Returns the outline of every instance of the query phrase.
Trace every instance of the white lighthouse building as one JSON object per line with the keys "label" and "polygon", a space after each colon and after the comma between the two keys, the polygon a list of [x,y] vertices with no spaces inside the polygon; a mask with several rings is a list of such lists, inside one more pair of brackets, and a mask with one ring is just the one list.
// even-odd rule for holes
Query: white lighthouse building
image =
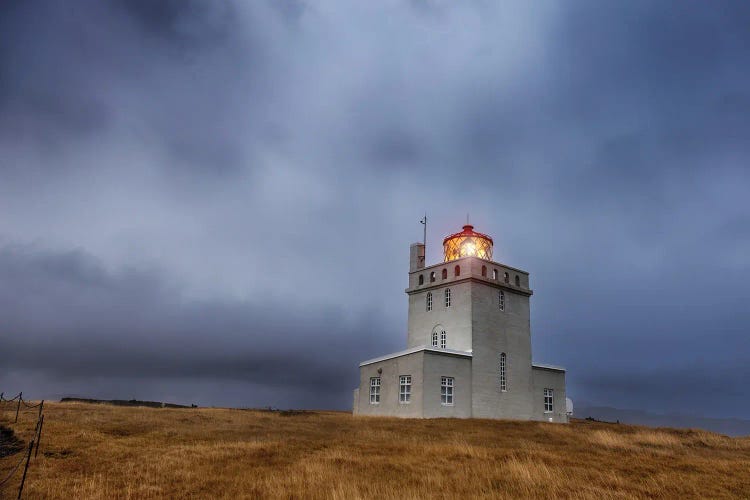
{"label": "white lighthouse building", "polygon": [[565,369],[532,362],[530,324],[530,290],[528,273],[492,260],[493,239],[476,231],[468,223],[462,231],[444,238],[444,261],[425,268],[425,248],[423,243],[411,244],[409,285],[406,291],[409,300],[407,350],[360,362],[360,387],[354,391],[354,414],[434,418],[439,417],[520,419],[567,422],[565,383]]}

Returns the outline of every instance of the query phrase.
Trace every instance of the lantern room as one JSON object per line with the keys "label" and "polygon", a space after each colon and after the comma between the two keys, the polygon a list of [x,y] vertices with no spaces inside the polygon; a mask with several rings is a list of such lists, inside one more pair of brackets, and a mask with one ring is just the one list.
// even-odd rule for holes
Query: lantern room
{"label": "lantern room", "polygon": [[473,231],[473,226],[468,224],[463,227],[463,231],[451,235],[445,238],[443,243],[444,249],[444,261],[446,262],[460,258],[472,256],[488,260],[492,260],[493,246],[493,239],[487,235]]}

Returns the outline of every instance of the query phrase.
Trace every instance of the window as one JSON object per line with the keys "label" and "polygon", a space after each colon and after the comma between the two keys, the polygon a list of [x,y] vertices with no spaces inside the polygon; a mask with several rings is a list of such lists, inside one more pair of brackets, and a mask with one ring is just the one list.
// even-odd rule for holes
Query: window
{"label": "window", "polygon": [[399,378],[399,404],[406,404],[410,403],[411,389],[411,375],[401,375]]}
{"label": "window", "polygon": [[447,269],[443,269],[442,272],[442,279],[447,279],[448,275],[448,273]]}
{"label": "window", "polygon": [[504,392],[507,391],[506,365],[506,353],[501,353],[500,355],[499,368],[499,372],[500,390]]}
{"label": "window", "polygon": [[498,294],[498,299],[499,309],[502,311],[506,310],[505,309],[505,296],[504,291],[500,290]]}
{"label": "window", "polygon": [[549,413],[553,412],[553,389],[549,388],[544,388],[544,412]]}
{"label": "window", "polygon": [[370,380],[370,404],[379,404],[380,400],[380,391],[381,381],[380,377],[371,377]]}
{"label": "window", "polygon": [[516,286],[520,286],[520,277],[517,275],[515,275],[515,284]]}
{"label": "window", "polygon": [[458,265],[456,265],[454,269],[454,275],[456,276],[460,276],[460,266]]}
{"label": "window", "polygon": [[419,285],[423,285],[424,283],[424,277],[423,275],[419,275],[418,282]]}
{"label": "window", "polygon": [[430,282],[435,282],[436,276],[435,272],[434,271],[430,273]]}
{"label": "window", "polygon": [[426,296],[426,311],[428,311],[428,312],[432,310],[432,292],[428,292]]}
{"label": "window", "polygon": [[486,266],[483,265],[481,269],[481,275],[484,277],[488,276],[487,275],[487,270]]}
{"label": "window", "polygon": [[432,347],[437,347],[446,348],[446,340],[447,336],[445,329],[439,324],[433,328],[431,336],[431,343]]}
{"label": "window", "polygon": [[451,307],[451,292],[450,288],[447,288],[445,291],[445,306],[446,308]]}
{"label": "window", "polygon": [[454,403],[454,377],[441,377],[441,404],[445,406],[452,406]]}
{"label": "window", "polygon": [[508,272],[504,272],[504,281],[505,283],[509,283],[509,274]]}
{"label": "window", "polygon": [[492,279],[495,280],[499,279],[498,278],[498,271],[497,269],[493,269]]}

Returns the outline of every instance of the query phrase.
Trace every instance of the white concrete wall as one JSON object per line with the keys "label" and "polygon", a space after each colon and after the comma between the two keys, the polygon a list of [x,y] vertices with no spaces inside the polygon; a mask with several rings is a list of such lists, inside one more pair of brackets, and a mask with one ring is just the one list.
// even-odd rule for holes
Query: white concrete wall
{"label": "white concrete wall", "polygon": [[[427,418],[468,418],[472,416],[471,405],[472,392],[471,385],[471,358],[459,357],[425,352],[424,365],[423,416]],[[454,378],[454,405],[446,406],[441,403],[441,380],[443,376]]]}
{"label": "white concrete wall", "polygon": [[[418,352],[370,364],[360,367],[360,377],[359,400],[357,415],[385,415],[403,417],[422,417],[423,361],[424,353]],[[400,375],[412,375],[411,401],[407,404],[399,403],[399,379]],[[381,396],[379,404],[370,404],[370,377],[381,377]],[[380,368],[381,374],[377,373]]]}
{"label": "white concrete wall", "polygon": [[[543,368],[533,367],[533,420],[548,421],[559,423],[568,423],[568,418],[566,411],[566,402],[565,371],[553,370]],[[554,390],[553,407],[553,413],[544,413],[544,388],[550,388]]]}
{"label": "white concrete wall", "polygon": [[[498,293],[500,289],[495,284],[483,282],[474,282],[471,289],[473,306],[472,326],[474,347],[472,364],[473,398],[473,416],[485,418],[498,418],[529,419],[532,415],[532,388],[530,326],[529,313],[529,297],[507,288],[502,288],[505,294],[505,310],[500,310],[498,302]],[[500,354],[506,352],[506,373],[507,389],[504,393],[500,387],[499,368]]]}
{"label": "white concrete wall", "polygon": [[[431,335],[434,328],[439,325],[446,330],[447,349],[471,351],[471,305],[470,282],[466,280],[458,283],[454,280],[445,280],[453,282],[444,285],[429,287],[425,290],[409,295],[408,333],[407,348],[423,346],[431,346]],[[433,306],[431,311],[426,311],[426,295],[430,290],[433,294]],[[449,287],[451,291],[451,307],[445,307],[445,291]]]}

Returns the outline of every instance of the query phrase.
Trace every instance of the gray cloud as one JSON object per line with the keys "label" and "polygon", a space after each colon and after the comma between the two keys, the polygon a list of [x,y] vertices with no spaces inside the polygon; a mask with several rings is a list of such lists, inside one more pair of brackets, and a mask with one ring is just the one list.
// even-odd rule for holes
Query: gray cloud
{"label": "gray cloud", "polygon": [[[186,299],[158,274],[127,270],[110,274],[92,257],[80,251],[58,254],[27,247],[5,247],[0,254],[0,309],[5,312],[0,343],[4,373],[38,371],[57,381],[68,381],[72,387],[94,378],[144,379],[163,378],[199,380],[203,378],[260,384],[282,391],[295,389],[318,392],[323,385],[328,389],[317,401],[337,406],[348,403],[348,394],[357,369],[348,356],[364,356],[378,345],[374,322],[365,313],[348,318],[340,308],[330,307],[321,310],[270,301],[251,304],[239,302],[209,302]],[[245,404],[264,404],[249,395]],[[292,406],[295,401],[282,397],[277,400]],[[220,396],[212,395],[214,402],[223,402]]]}
{"label": "gray cloud", "polygon": [[534,349],[536,359],[568,366],[570,395],[597,403],[670,411],[692,411],[698,400],[716,416],[735,416],[749,407],[737,394],[747,382],[748,270],[748,143],[748,9],[743,5],[572,2],[560,7],[513,2],[420,2],[363,5],[286,2],[11,2],[0,17],[0,330],[0,346],[15,361],[0,368],[0,383],[31,384],[38,393],[90,393],[110,397],[172,397],[221,404],[347,405],[359,360],[397,349],[405,340],[407,244],[421,236],[418,218],[427,209],[431,219],[427,260],[439,258],[441,237],[455,231],[469,211],[478,229],[495,237],[497,259],[532,272]]}

